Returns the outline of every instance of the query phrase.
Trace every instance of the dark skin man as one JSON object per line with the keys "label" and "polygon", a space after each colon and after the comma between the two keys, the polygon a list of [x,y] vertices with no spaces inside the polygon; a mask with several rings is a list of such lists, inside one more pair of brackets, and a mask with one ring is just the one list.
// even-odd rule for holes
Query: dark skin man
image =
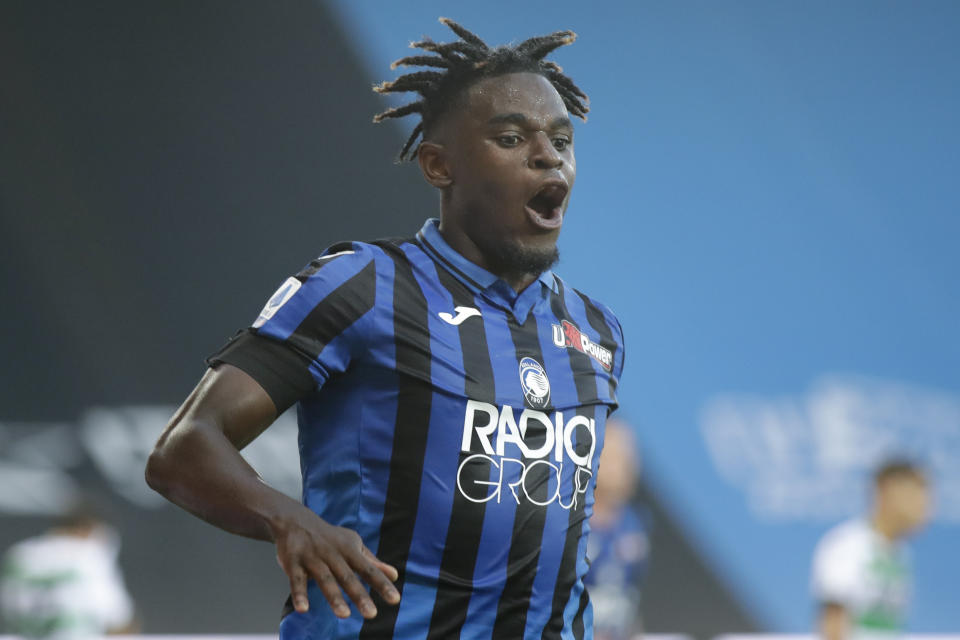
{"label": "dark skin man", "polygon": [[[526,288],[556,260],[556,244],[576,174],[572,127],[565,104],[551,82],[537,73],[512,73],[480,80],[462,93],[458,104],[426,134],[417,155],[424,178],[441,192],[441,233],[450,246],[472,262],[501,277],[518,292]],[[208,370],[166,427],[148,461],[146,476],[148,484],[173,502],[228,532],[275,543],[278,562],[289,579],[294,608],[299,612],[308,611],[307,581],[314,579],[337,617],[349,617],[344,591],[367,619],[378,613],[363,583],[377,591],[387,603],[396,604],[401,596],[391,582],[397,579],[397,569],[378,560],[354,531],[329,524],[305,506],[266,485],[239,453],[277,418],[277,409],[267,392],[245,372],[226,363]]]}

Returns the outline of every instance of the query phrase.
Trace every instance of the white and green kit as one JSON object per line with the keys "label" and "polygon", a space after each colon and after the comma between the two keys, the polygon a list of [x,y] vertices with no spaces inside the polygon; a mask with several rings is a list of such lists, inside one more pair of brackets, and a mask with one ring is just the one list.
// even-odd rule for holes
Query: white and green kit
{"label": "white and green kit", "polygon": [[903,545],[889,540],[874,529],[867,520],[855,519],[843,523],[828,531],[818,544],[814,554],[812,573],[812,587],[814,598],[821,604],[839,604],[847,610],[852,624],[851,637],[857,640],[872,638],[888,638],[901,635],[911,591],[911,569],[908,553]]}

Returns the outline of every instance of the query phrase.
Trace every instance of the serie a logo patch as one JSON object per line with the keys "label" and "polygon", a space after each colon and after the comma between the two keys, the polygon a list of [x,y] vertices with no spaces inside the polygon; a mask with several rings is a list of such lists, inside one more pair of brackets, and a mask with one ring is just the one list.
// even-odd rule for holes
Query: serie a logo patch
{"label": "serie a logo patch", "polygon": [[289,277],[278,289],[266,304],[252,325],[255,329],[261,326],[267,321],[295,294],[302,284],[296,277]]}

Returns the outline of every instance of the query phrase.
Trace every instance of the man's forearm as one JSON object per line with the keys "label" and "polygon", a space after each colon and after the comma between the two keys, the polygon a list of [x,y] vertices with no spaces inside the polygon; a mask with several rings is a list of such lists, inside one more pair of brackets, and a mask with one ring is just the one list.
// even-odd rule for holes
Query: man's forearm
{"label": "man's forearm", "polygon": [[148,461],[146,472],[147,483],[172,502],[212,524],[230,532],[260,540],[273,540],[275,528],[282,520],[305,508],[297,502],[267,485],[242,457],[235,447],[219,428],[199,422],[182,421],[173,425],[164,433]]}
{"label": "man's forearm", "polygon": [[819,629],[820,635],[823,640],[846,640],[849,636],[849,617],[846,608],[838,604],[829,603],[822,606],[819,622]]}

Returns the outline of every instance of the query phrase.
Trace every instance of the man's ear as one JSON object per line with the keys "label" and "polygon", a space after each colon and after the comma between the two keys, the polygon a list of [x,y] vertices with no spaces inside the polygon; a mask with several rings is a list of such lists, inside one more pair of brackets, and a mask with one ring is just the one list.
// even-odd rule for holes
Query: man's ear
{"label": "man's ear", "polygon": [[418,153],[418,162],[425,180],[434,187],[442,189],[451,185],[453,181],[447,159],[444,146],[433,142],[422,141],[419,146]]}

